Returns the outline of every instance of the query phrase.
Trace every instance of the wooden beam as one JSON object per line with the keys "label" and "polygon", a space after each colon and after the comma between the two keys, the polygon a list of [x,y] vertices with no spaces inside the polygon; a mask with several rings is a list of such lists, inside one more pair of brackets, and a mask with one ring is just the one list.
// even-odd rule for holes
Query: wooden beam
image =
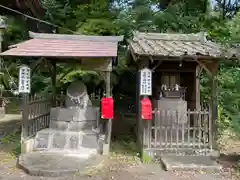
{"label": "wooden beam", "polygon": [[202,62],[196,59],[195,61],[207,72],[207,74],[211,76],[211,74],[212,74],[210,70],[207,66],[205,66],[207,65]]}
{"label": "wooden beam", "polygon": [[158,62],[152,69],[152,71],[156,71],[154,70],[156,69],[161,65],[163,61],[158,61]]}
{"label": "wooden beam", "polygon": [[32,72],[31,75],[32,76],[34,72],[38,71],[38,69],[39,69],[42,62],[44,62],[44,58],[40,58],[36,61],[35,61],[30,65],[31,71]]}
{"label": "wooden beam", "polygon": [[[151,55],[152,59],[158,61],[156,60],[171,61],[188,61],[193,62],[197,59],[201,61],[203,60],[205,61],[214,62],[219,61],[223,58],[225,57],[220,57],[216,58],[209,56],[203,56],[197,55],[191,56],[187,55],[175,56],[165,56]],[[150,56],[147,54],[136,54],[139,58],[139,60],[142,60],[147,58]]]}
{"label": "wooden beam", "polygon": [[210,61],[206,60],[200,60],[196,57],[195,56],[195,61],[206,71],[209,76],[212,76],[212,74],[216,75],[218,71],[220,62],[220,60],[214,60]]}
{"label": "wooden beam", "polygon": [[51,65],[52,65],[51,69],[51,73],[52,87],[52,107],[56,107],[56,61],[51,61]]}
{"label": "wooden beam", "polygon": [[179,68],[179,70],[175,69],[158,69],[154,71],[157,72],[195,72],[195,70],[193,69],[184,69],[180,70]]}

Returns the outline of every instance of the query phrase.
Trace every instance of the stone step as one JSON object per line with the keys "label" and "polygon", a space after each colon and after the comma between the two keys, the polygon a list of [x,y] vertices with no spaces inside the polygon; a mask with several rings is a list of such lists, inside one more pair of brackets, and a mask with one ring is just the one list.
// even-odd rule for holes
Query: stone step
{"label": "stone step", "polygon": [[20,155],[18,161],[18,166],[24,170],[28,173],[33,176],[48,176],[52,177],[65,176],[70,176],[78,174],[82,174],[80,173],[86,171],[91,167],[96,166],[101,163],[102,159],[96,155],[91,154],[88,152],[88,156],[79,156],[79,154],[76,154],[63,151],[61,152],[53,152],[39,151]]}
{"label": "stone step", "polygon": [[74,131],[76,132],[88,130],[92,130],[93,126],[94,128],[98,125],[97,124],[96,120],[80,121],[64,121],[50,120],[50,123],[49,128],[62,131]]}
{"label": "stone step", "polygon": [[179,156],[175,155],[169,156],[165,155],[160,158],[161,160],[161,162],[165,170],[170,171],[178,170],[183,171],[191,171],[200,170],[210,172],[217,172],[221,171],[222,167],[222,166],[215,161],[209,156]]}
{"label": "stone step", "polygon": [[83,148],[91,149],[95,150],[98,148],[97,137],[97,133],[96,133],[92,131],[82,131],[78,132],[66,131],[61,131],[54,129],[52,129],[48,128],[50,129],[45,129],[40,131],[36,134],[34,146],[34,150],[61,150],[74,151],[78,151]]}

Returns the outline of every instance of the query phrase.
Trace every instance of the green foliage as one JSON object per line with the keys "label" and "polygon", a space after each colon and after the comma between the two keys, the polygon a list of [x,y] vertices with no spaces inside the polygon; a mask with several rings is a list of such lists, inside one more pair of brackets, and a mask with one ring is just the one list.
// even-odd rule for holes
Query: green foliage
{"label": "green foliage", "polygon": [[[125,40],[121,45],[126,45],[126,39],[130,38],[133,30],[156,32],[173,32],[190,33],[204,31],[208,33],[208,37],[212,40],[220,43],[229,47],[232,42],[238,42],[240,39],[240,13],[237,13],[239,6],[236,4],[227,3],[227,1],[218,1],[217,6],[213,9],[210,8],[211,0],[134,0],[130,1],[124,0],[97,0],[99,1],[89,0],[80,1],[76,0],[42,0],[42,5],[45,11],[45,16],[42,18],[63,27],[65,28],[56,28],[57,33],[70,33],[65,29],[69,29],[77,34],[106,35],[125,35]],[[240,132],[239,112],[240,86],[240,77],[239,64],[234,63],[230,66],[223,60],[218,77],[219,83],[219,89],[218,93],[219,101],[219,127],[233,127],[236,131]],[[103,80],[98,73],[82,71],[76,64],[70,65],[57,65],[57,92],[64,91],[68,84],[75,79],[82,79],[88,86],[90,90],[103,85]],[[135,85],[134,74],[130,68],[126,67],[125,56],[126,47],[120,45],[119,55],[119,65],[112,74],[113,86],[114,93],[118,93],[123,92],[134,97]],[[28,38],[28,26],[26,20],[17,15],[13,17],[8,17],[8,27],[5,33],[4,40],[4,48]],[[7,59],[4,63],[6,68],[1,70],[0,77],[0,81],[5,89],[9,89],[14,88],[12,82],[17,82],[17,68],[20,63],[20,59]],[[50,74],[46,70],[50,68],[43,63],[40,71],[33,75],[33,82],[32,87],[34,93],[41,93],[46,94],[51,92]],[[201,89],[202,101],[208,102],[210,89],[208,84],[209,78],[205,74],[201,74]],[[6,70],[7,68],[12,78],[10,78]]]}
{"label": "green foliage", "polygon": [[153,158],[149,156],[145,151],[142,156],[142,162],[146,164],[150,164],[153,163]]}
{"label": "green foliage", "polygon": [[219,77],[219,104],[221,107],[221,114],[222,114],[219,120],[221,121],[220,126],[229,127],[233,128],[236,132],[240,132],[240,72],[239,68],[235,67],[227,67],[222,65]]}
{"label": "green foliage", "polygon": [[13,132],[15,133],[11,133],[6,136],[0,140],[2,144],[7,145],[13,145],[16,147],[14,148],[12,153],[16,155],[19,155],[21,152],[21,142],[20,144],[21,133],[17,132]]}

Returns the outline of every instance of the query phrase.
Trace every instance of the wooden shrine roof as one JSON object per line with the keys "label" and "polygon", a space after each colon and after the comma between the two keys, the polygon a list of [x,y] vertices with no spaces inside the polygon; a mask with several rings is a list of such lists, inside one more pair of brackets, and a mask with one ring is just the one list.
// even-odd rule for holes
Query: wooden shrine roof
{"label": "wooden shrine roof", "polygon": [[69,58],[74,57],[78,58],[79,57],[83,58],[106,57],[116,57],[117,55],[118,42],[123,40],[123,36],[96,36],[76,35],[52,34],[34,33],[30,32],[30,37],[33,38],[24,42],[11,46],[10,49],[0,54],[0,55],[5,56],[11,56],[34,57],[62,57]]}
{"label": "wooden shrine roof", "polygon": [[226,50],[218,44],[211,41],[207,40],[206,35],[202,32],[194,34],[177,34],[155,33],[149,33],[135,32],[132,40],[129,40],[129,48],[131,52],[139,56],[143,56],[178,57],[185,56],[183,55],[190,56],[200,56],[216,58],[222,58],[232,56],[233,54]]}

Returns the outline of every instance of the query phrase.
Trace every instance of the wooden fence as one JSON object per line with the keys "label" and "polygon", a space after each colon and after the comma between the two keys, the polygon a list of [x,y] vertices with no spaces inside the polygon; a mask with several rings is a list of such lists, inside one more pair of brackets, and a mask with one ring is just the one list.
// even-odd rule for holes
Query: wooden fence
{"label": "wooden fence", "polygon": [[[50,111],[52,106],[52,102],[51,98],[45,97],[41,97],[35,96],[29,97],[26,95],[23,100],[22,115],[23,119],[22,124],[22,139],[27,139],[36,135],[37,132],[41,130],[49,127],[50,119]],[[62,94],[57,97],[56,102],[56,106],[64,107],[65,106],[64,101],[65,103],[65,95]],[[93,105],[98,104],[100,105],[100,99],[98,96],[92,95],[90,95]]]}
{"label": "wooden fence", "polygon": [[208,110],[194,111],[189,110],[185,113],[181,113],[177,111],[169,110],[165,110],[155,109],[153,112],[153,121],[143,122],[146,123],[143,130],[143,144],[145,149],[152,150],[156,150],[162,153],[170,153],[185,154],[191,155],[198,154],[205,155],[212,151],[212,122],[210,113]]}
{"label": "wooden fence", "polygon": [[33,136],[39,131],[42,129],[47,128],[49,127],[50,115],[51,104],[51,100],[42,97],[32,96],[34,97],[29,97],[25,96],[24,99],[25,102],[23,108],[23,114],[22,133],[23,139],[29,138]]}

